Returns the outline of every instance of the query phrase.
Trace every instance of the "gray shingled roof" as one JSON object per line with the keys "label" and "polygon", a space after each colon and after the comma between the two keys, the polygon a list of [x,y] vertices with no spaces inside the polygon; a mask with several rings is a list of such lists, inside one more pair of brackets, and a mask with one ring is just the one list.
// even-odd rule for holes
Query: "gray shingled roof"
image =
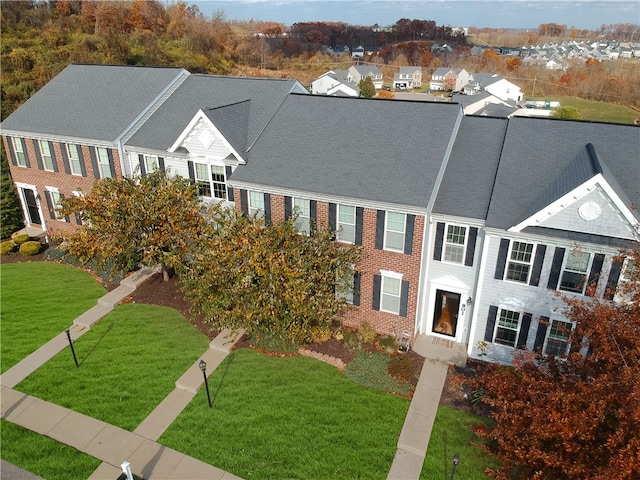
{"label": "gray shingled roof", "polygon": [[245,100],[240,102],[217,108],[204,110],[205,114],[220,131],[224,138],[228,141],[237,152],[241,153],[245,151],[247,147],[247,136],[250,112],[251,100]]}
{"label": "gray shingled roof", "polygon": [[455,104],[295,95],[290,95],[250,151],[252,161],[248,165],[238,167],[231,178],[231,183],[242,182],[273,188],[279,188],[330,196],[337,196],[423,208],[427,206],[456,122],[461,115],[461,108]]}
{"label": "gray shingled roof", "polygon": [[[608,172],[617,182],[616,188],[620,188],[630,203],[629,208],[640,204],[640,128],[632,126],[518,117],[513,117],[509,121],[506,137],[487,218],[487,227],[507,229],[519,223],[597,173],[587,149],[589,142],[593,145],[601,161],[606,164]],[[636,206],[635,214],[640,219]]]}
{"label": "gray shingled roof", "polygon": [[199,110],[213,109],[251,99],[248,127],[248,136],[245,141],[247,146],[251,144],[292,89],[298,90],[299,84],[296,80],[217,76],[211,75],[191,75],[182,84],[126,143],[130,146],[144,148],[166,150],[172,145]]}
{"label": "gray shingled roof", "polygon": [[5,134],[27,135],[31,134],[81,138],[102,141],[113,142],[134,119],[171,83],[179,76],[189,74],[185,70],[177,68],[164,68],[71,64],[36,93],[1,124]]}
{"label": "gray shingled roof", "polygon": [[508,123],[507,119],[499,118],[464,116],[454,144],[449,162],[434,205],[433,213],[485,220],[487,213],[493,185],[500,157],[502,146]]}

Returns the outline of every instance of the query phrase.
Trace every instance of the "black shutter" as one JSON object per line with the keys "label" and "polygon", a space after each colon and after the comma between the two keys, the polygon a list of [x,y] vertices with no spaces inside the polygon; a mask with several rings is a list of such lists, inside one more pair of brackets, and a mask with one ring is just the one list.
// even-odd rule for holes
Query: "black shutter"
{"label": "black shutter", "polygon": [[380,306],[381,284],[382,279],[380,275],[374,275],[373,286],[373,299],[372,306],[373,310],[380,310]]}
{"label": "black shutter", "polygon": [[22,144],[24,157],[25,157],[25,163],[27,168],[31,168],[30,166],[29,157],[27,153],[26,142],[24,138],[20,138],[19,140]]}
{"label": "black shutter", "polygon": [[195,184],[196,179],[195,178],[195,171],[194,164],[192,161],[188,161],[187,163],[188,169],[188,174],[192,184]]}
{"label": "black shutter", "polygon": [[45,190],[45,196],[47,207],[49,212],[50,218],[55,220],[56,218],[54,210],[54,206],[52,197],[50,191]]}
{"label": "black shutter", "polygon": [[563,261],[565,252],[565,249],[560,247],[555,247],[554,255],[548,283],[547,288],[553,290],[557,289],[558,284]]}
{"label": "black shutter", "polygon": [[270,195],[269,193],[265,193],[263,194],[264,202],[264,220],[266,225],[270,224],[271,222],[271,202]]}
{"label": "black shutter", "polygon": [[541,316],[535,338],[533,350],[538,351],[542,349],[546,335],[547,330],[549,321],[549,317]]}
{"label": "black shutter", "polygon": [[310,200],[310,229],[312,233],[315,229],[316,227],[317,215],[317,201],[315,200]]}
{"label": "black shutter", "polygon": [[164,157],[158,157],[158,166],[160,171],[165,172],[166,170],[164,159]]}
{"label": "black shutter", "polygon": [[355,306],[359,306],[360,304],[360,291],[361,277],[361,273],[359,272],[355,272],[354,275],[353,296],[353,300],[352,304]]}
{"label": "black shutter", "polygon": [[436,228],[436,234],[433,259],[441,262],[442,256],[443,245],[444,239],[445,223],[438,222]]}
{"label": "black shutter", "polygon": [[233,189],[229,184],[229,181],[232,174],[232,167],[227,165],[226,164],[225,169],[226,186],[227,192],[227,200],[231,202],[235,201],[234,200],[234,196]]}
{"label": "black shutter", "polygon": [[412,255],[412,249],[413,239],[415,220],[415,215],[407,214],[406,217],[406,225],[404,247],[404,253],[408,255]]}
{"label": "black shutter", "polygon": [[384,210],[377,210],[376,219],[376,232],[375,249],[383,249],[384,243],[385,218],[386,213]]}
{"label": "black shutter", "polygon": [[285,221],[290,219],[292,216],[292,198],[288,196],[284,196],[284,215]]}
{"label": "black shutter", "polygon": [[593,297],[595,293],[597,287],[600,274],[604,262],[605,254],[595,254],[590,271],[586,290],[585,295]]}
{"label": "black shutter", "polygon": [[91,161],[94,174],[94,178],[99,179],[100,179],[100,172],[98,168],[97,157],[96,147],[90,147],[89,149],[90,153]]}
{"label": "black shutter", "polygon": [[542,269],[545,253],[546,255],[546,245],[538,244],[536,250],[532,270],[530,278],[529,285],[534,286],[538,286]]}
{"label": "black shutter", "polygon": [[48,141],[50,152],[50,153],[52,161],[53,169],[54,172],[58,173],[57,159],[56,157],[53,142]]}
{"label": "black shutter", "polygon": [[88,176],[87,175],[86,170],[82,148],[80,145],[76,145],[76,147],[80,164],[81,174],[84,177]]}
{"label": "black shutter", "polygon": [[337,208],[335,203],[329,203],[328,207],[329,211],[329,219],[328,217],[329,225],[329,229],[333,232],[335,232],[337,228],[335,227],[337,226],[336,219],[336,212]]}
{"label": "black shutter", "polygon": [[146,167],[144,159],[144,155],[140,154],[138,156],[140,168],[140,173],[142,177],[146,176]]}
{"label": "black shutter", "polygon": [[40,149],[39,142],[34,139],[32,140],[36,157],[36,161],[37,163],[38,169],[42,170],[44,169]]}
{"label": "black shutter", "polygon": [[[71,222],[70,221],[70,219],[68,215],[64,215],[66,216],[64,218],[67,223]],[[62,194],[60,194],[61,201],[63,198],[64,200],[64,195]]]}
{"label": "black shutter", "polygon": [[400,308],[399,315],[402,317],[407,317],[408,301],[409,285],[409,281],[403,280],[401,283],[401,289]]}
{"label": "black shutter", "polygon": [[485,329],[484,342],[492,342],[498,310],[498,306],[491,305],[489,308],[489,312],[487,317],[487,321]]}
{"label": "black shutter", "polygon": [[71,173],[69,161],[67,151],[66,145],[62,143],[59,144],[60,148],[62,157],[63,169],[66,175]]}
{"label": "black shutter", "polygon": [[247,190],[241,188],[240,192],[240,196],[241,210],[244,215],[248,215],[248,195]]}
{"label": "black shutter", "polygon": [[362,245],[363,231],[363,225],[364,207],[356,207],[356,214],[355,237],[355,245]]}
{"label": "black shutter", "polygon": [[16,154],[15,154],[13,141],[19,141],[21,140],[16,137],[6,137],[8,149],[8,153],[10,158],[11,163],[13,166],[17,166]]}
{"label": "black shutter", "polygon": [[81,215],[77,212],[75,212],[74,215],[76,222],[77,225],[82,225],[82,220]]}
{"label": "black shutter", "polygon": [[469,230],[465,259],[465,266],[473,266],[474,257],[475,253],[475,249],[478,231],[478,228],[474,227],[470,227]]}
{"label": "black shutter", "polygon": [[115,166],[112,149],[107,149],[107,153],[109,164],[111,176],[115,178],[116,175],[115,170]]}
{"label": "black shutter", "polygon": [[615,292],[619,279],[622,267],[622,263],[619,259],[614,259],[612,263],[607,282],[607,288],[605,292],[604,298],[608,300],[613,300]]}
{"label": "black shutter", "polygon": [[504,272],[506,264],[508,251],[510,240],[503,238],[500,241],[500,245],[499,250],[494,278],[502,280],[504,277]]}
{"label": "black shutter", "polygon": [[532,317],[531,313],[524,313],[522,319],[520,327],[520,331],[518,337],[516,346],[519,348],[526,348],[526,345]]}

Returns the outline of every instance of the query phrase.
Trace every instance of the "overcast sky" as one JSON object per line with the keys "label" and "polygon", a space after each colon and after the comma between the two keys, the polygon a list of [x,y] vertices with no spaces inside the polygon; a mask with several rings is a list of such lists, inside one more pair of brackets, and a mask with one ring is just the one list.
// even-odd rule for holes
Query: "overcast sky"
{"label": "overcast sky", "polygon": [[372,25],[377,23],[381,26],[393,24],[401,18],[433,20],[439,25],[467,27],[518,28],[536,28],[543,23],[555,23],[577,28],[594,30],[603,24],[632,23],[640,25],[640,0],[422,0],[368,0],[209,0],[190,0],[186,2],[196,4],[202,13],[209,17],[217,11],[223,11],[225,19],[275,21],[289,25],[297,22],[316,21],[330,21],[343,22],[353,25]]}

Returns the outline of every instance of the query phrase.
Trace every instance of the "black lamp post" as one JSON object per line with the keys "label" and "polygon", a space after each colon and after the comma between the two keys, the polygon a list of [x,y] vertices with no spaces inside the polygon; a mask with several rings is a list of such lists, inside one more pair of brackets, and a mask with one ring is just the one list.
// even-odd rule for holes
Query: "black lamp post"
{"label": "black lamp post", "polygon": [[203,374],[204,380],[207,396],[209,408],[212,408],[212,404],[208,385],[208,381],[206,373],[206,363],[204,360],[200,360],[199,364],[199,368],[200,368]]}
{"label": "black lamp post", "polygon": [[70,347],[73,357],[76,367],[78,368],[79,366],[71,337],[69,329],[66,329],[65,332],[67,336]]}
{"label": "black lamp post", "polygon": [[451,475],[450,480],[454,480],[456,469],[460,461],[460,457],[458,453],[455,453],[452,459],[453,463],[453,467]]}

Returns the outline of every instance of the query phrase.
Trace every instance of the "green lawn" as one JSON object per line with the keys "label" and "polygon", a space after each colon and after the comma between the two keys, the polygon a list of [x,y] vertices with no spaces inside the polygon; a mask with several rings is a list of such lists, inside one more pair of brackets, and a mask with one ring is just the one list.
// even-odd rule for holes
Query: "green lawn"
{"label": "green lawn", "polygon": [[48,480],[63,480],[88,478],[97,467],[101,464],[100,460],[83,453],[73,448],[9,422],[2,420],[0,426],[0,437],[2,448],[2,459],[18,466]]}
{"label": "green lawn", "polygon": [[73,343],[81,367],[76,368],[68,347],[16,386],[17,390],[49,401],[131,431],[135,429],[175,387],[175,382],[208,347],[209,340],[175,310],[157,306],[137,304],[126,304],[118,307],[106,316],[87,333]]}
{"label": "green lawn", "polygon": [[[610,103],[586,100],[574,97],[547,97],[554,101],[559,101],[561,106],[574,107],[580,112],[580,120],[586,120],[615,123],[633,124],[635,118],[640,117],[640,112],[634,110],[626,106]],[[544,100],[544,98],[537,98],[537,100]]]}
{"label": "green lawn", "polygon": [[0,265],[0,299],[1,303],[0,324],[2,339],[0,357],[0,371],[4,372],[70,326],[75,318],[95,305],[98,299],[107,292],[89,273],[66,265],[46,262],[24,262],[20,263]]}

